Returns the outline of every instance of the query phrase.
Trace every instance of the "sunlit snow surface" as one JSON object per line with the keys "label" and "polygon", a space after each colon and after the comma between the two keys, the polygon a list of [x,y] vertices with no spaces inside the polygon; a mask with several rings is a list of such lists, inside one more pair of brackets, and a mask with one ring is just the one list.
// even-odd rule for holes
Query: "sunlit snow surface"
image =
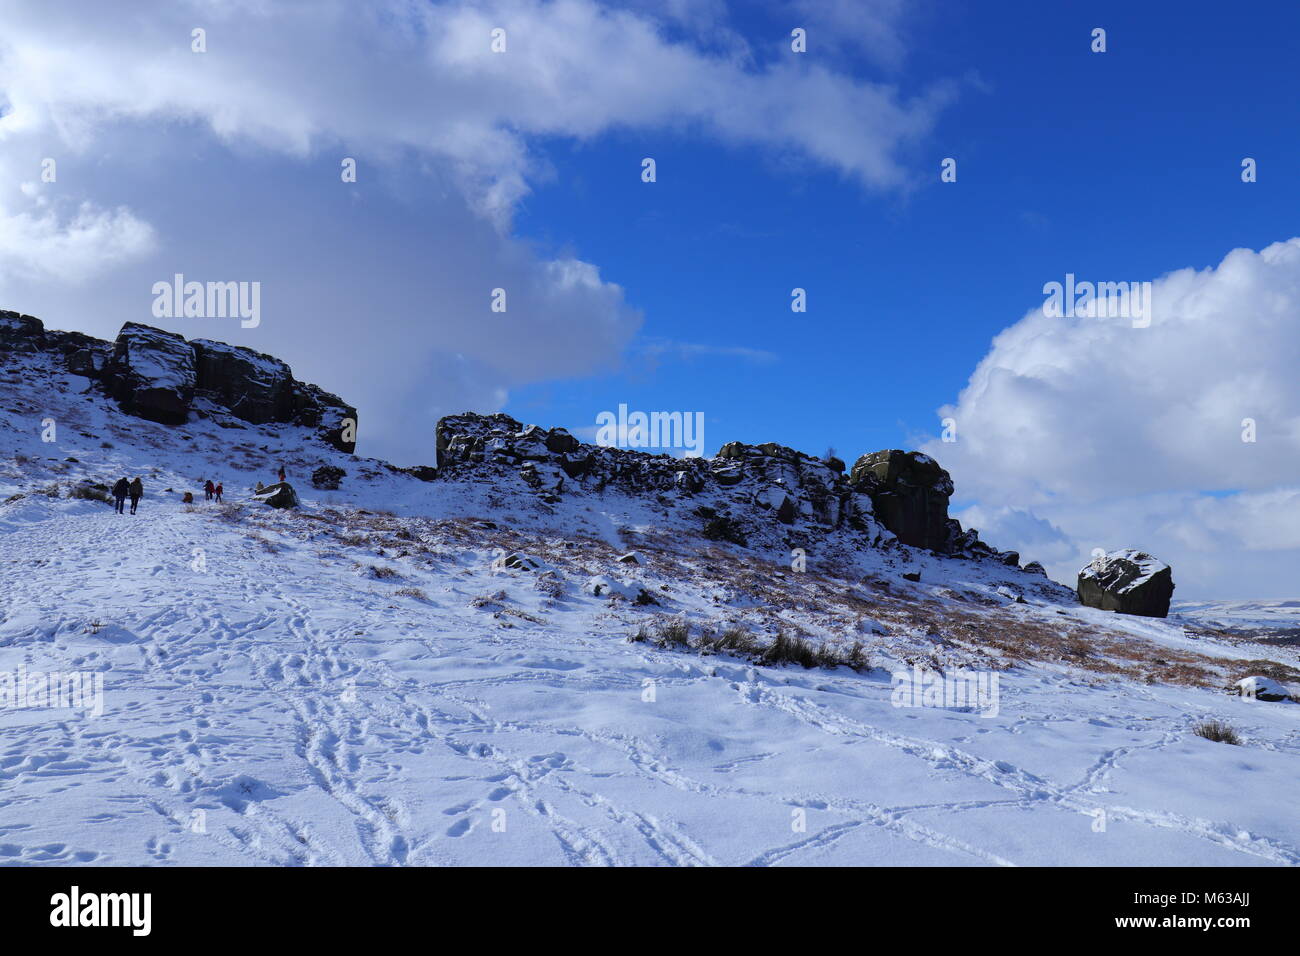
{"label": "sunlit snow surface", "polygon": [[[1300,863],[1300,814],[1295,813],[1300,704],[1244,701],[1214,689],[1097,678],[1067,664],[1022,666],[1000,673],[999,713],[892,707],[890,671],[900,668],[903,644],[863,623],[876,668],[866,673],[763,666],[625,640],[663,612],[700,622],[747,610],[745,594],[701,574],[694,580],[659,576],[654,549],[636,546],[644,564],[628,567],[607,556],[630,550],[618,528],[651,528],[659,512],[634,502],[568,497],[547,517],[517,497],[495,502],[486,489],[417,480],[310,445],[305,431],[220,428],[202,421],[181,432],[123,416],[74,376],[41,377],[10,364],[0,385],[0,500],[27,495],[0,508],[0,671],[84,671],[104,675],[104,714],[17,708],[0,711],[0,862],[116,864],[308,864],[1260,865]],[[1171,620],[1121,619],[1062,600],[1009,605],[1004,614],[1073,622],[1231,661],[1269,656],[1295,666],[1295,649],[1218,642],[1183,629],[1228,608],[1179,607]],[[586,573],[568,575],[559,596],[538,589],[536,571],[492,569],[497,531],[533,530],[560,554],[570,531],[609,543],[579,559]],[[210,476],[224,481],[228,501],[246,500],[254,480],[269,481],[283,460],[304,502],[303,514],[224,520],[205,502],[187,511],[179,495]],[[341,540],[332,515],[389,509],[397,518],[483,516],[496,523],[407,544],[390,534],[353,545]],[[147,496],[134,518],[97,503],[45,498],[32,490],[88,473],[106,480],[141,473]],[[1023,572],[918,558],[928,598],[969,587],[996,596]],[[664,605],[645,609],[584,587],[596,578],[647,583]],[[1228,721],[1244,738],[1239,748],[1194,737],[1190,728],[1207,717]],[[301,471],[328,461],[348,469],[340,491],[315,491]],[[58,442],[39,441],[44,417],[57,419]],[[790,608],[785,619],[816,618],[816,609]]]}

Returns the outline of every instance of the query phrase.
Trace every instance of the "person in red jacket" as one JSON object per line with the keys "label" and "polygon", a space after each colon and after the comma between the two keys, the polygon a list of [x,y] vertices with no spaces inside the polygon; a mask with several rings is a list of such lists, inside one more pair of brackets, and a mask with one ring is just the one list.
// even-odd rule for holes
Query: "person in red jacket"
{"label": "person in red jacket", "polygon": [[223,486],[221,483],[217,483],[214,491],[216,503],[221,503],[222,499],[223,490]]}
{"label": "person in red jacket", "polygon": [[211,480],[206,480],[204,486],[205,496],[206,500],[211,501],[214,496],[215,487]]}
{"label": "person in red jacket", "polygon": [[282,464],[279,469],[278,474],[278,481],[281,483],[285,482],[286,476],[284,465]]}

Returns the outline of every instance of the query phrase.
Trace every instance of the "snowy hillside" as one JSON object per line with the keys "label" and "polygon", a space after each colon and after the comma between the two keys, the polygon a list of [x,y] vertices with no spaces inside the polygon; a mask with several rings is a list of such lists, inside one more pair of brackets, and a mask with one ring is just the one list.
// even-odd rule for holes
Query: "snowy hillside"
{"label": "snowy hillside", "polygon": [[[1300,863],[1300,819],[1293,810],[1300,744],[1300,705],[1230,697],[1232,681],[1256,673],[1295,683],[1300,655],[1253,614],[1243,629],[1230,609],[1177,606],[1169,620],[1120,616],[1079,605],[1071,591],[1011,563],[940,556],[899,543],[864,516],[858,531],[811,535],[806,571],[794,570],[785,530],[772,523],[741,544],[701,535],[696,507],[723,508],[723,499],[597,491],[538,493],[532,483],[443,474],[431,481],[331,447],[310,427],[195,416],[179,427],[132,417],[93,384],[40,353],[0,352],[0,672],[102,675],[102,709],[0,708],[0,861],[111,864],[587,864],[1248,865]],[[982,674],[992,694],[953,706],[898,706],[895,674]],[[146,491],[138,515],[124,515],[73,490],[141,475]],[[283,464],[303,507],[276,511],[248,500]],[[1230,723],[1242,745],[1213,742],[1191,732],[1207,719]],[[309,475],[326,464],[346,471],[338,490],[314,489]],[[204,502],[202,480],[224,483],[225,505]],[[812,668],[780,659],[817,655]]]}

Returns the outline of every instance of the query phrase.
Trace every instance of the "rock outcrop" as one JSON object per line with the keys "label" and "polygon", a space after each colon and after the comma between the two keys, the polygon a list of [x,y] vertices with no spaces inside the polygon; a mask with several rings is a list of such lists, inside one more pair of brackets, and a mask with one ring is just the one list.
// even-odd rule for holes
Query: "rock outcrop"
{"label": "rock outcrop", "polygon": [[1167,617],[1174,586],[1171,568],[1150,555],[1136,550],[1125,549],[1098,556],[1078,573],[1077,594],[1084,605],[1127,614],[1154,617]]}
{"label": "rock outcrop", "polygon": [[716,529],[725,525],[729,534],[716,536],[721,540],[742,540],[748,523],[763,521],[786,525],[807,524],[830,528],[850,525],[860,530],[880,531],[871,518],[871,499],[857,493],[825,463],[811,456],[774,444],[752,446],[736,442],[724,446],[716,459],[682,458],[583,444],[566,431],[522,424],[508,416],[467,414],[445,417],[438,423],[436,450],[439,476],[446,477],[485,475],[493,471],[513,472],[545,501],[555,501],[563,493],[599,493],[610,487],[628,493],[691,499],[721,496],[725,509],[701,500],[704,522]]}
{"label": "rock outcrop", "polygon": [[293,385],[292,415],[291,422],[296,425],[313,428],[321,440],[341,451],[351,454],[355,451],[357,412],[355,408],[343,402],[337,395],[325,391],[317,386],[295,381]]}
{"label": "rock outcrop", "polygon": [[126,413],[170,425],[184,424],[192,413],[208,414],[253,424],[288,423],[315,429],[320,439],[347,454],[355,451],[356,409],[320,387],[295,380],[289,366],[280,360],[250,349],[201,338],[187,342],[182,336],[138,323],[126,323],[112,344],[80,333],[46,330],[38,318],[0,310],[0,350],[57,354],[67,371],[96,380]]}
{"label": "rock outcrop", "polygon": [[567,494],[600,494],[608,488],[652,497],[662,504],[690,502],[704,538],[746,546],[759,539],[801,547],[808,536],[839,528],[862,533],[874,544],[891,539],[889,532],[907,544],[958,557],[1019,563],[1014,551],[999,554],[947,515],[947,503],[953,489],[951,479],[932,459],[914,452],[886,451],[863,457],[848,476],[836,464],[774,443],[756,445],[734,442],[723,445],[714,459],[682,458],[579,443],[568,431],[525,425],[506,415],[461,414],[440,419],[436,432],[437,467],[440,478],[476,478],[504,489],[515,479],[545,502],[554,503]]}
{"label": "rock outcrop", "polygon": [[183,424],[187,421],[196,383],[195,352],[182,336],[139,324],[126,323],[117,337],[111,358],[103,371],[103,382],[106,389],[127,413],[169,425]]}
{"label": "rock outcrop", "polygon": [[44,348],[44,331],[42,323],[34,317],[7,310],[0,312],[0,349],[11,351],[34,352]]}
{"label": "rock outcrop", "polygon": [[288,365],[276,358],[244,348],[204,339],[196,339],[189,343],[195,353],[198,388],[237,417],[254,424],[291,420],[293,411],[293,377]]}
{"label": "rock outcrop", "polygon": [[68,332],[45,329],[40,320],[32,316],[0,310],[0,350],[34,353],[45,351],[59,356],[68,371],[94,378],[99,377],[111,357],[113,350],[112,344],[78,332]]}
{"label": "rock outcrop", "polygon": [[[918,452],[885,450],[862,456],[846,474],[845,462],[830,452],[820,458],[777,444],[727,443],[713,459],[687,458],[585,444],[564,429],[524,425],[509,416],[466,414],[443,417],[436,426],[436,467],[387,468],[423,481],[469,478],[499,494],[530,494],[546,505],[567,494],[601,495],[608,489],[649,499],[660,506],[688,505],[703,538],[745,546],[802,548],[829,532],[842,529],[861,536],[867,546],[903,544],[949,556],[1019,565],[1016,552],[996,552],[947,514],[952,479],[932,458]],[[313,429],[319,439],[348,454],[355,450],[356,410],[331,393],[295,379],[288,364],[267,354],[207,339],[185,340],[181,335],[129,322],[111,345],[81,334],[46,330],[35,317],[0,311],[0,349],[57,353],[65,370],[88,377],[116,399],[123,411],[170,425],[184,424],[191,415],[209,418],[227,429],[285,423]],[[316,488],[336,489],[343,471],[319,467],[311,478]],[[298,497],[288,488],[258,495],[274,506],[292,506]]]}
{"label": "rock outcrop", "polygon": [[938,551],[968,549],[975,540],[958,541],[953,538],[961,534],[959,524],[955,530],[949,523],[947,508],[954,487],[950,477],[932,458],[920,453],[894,449],[879,451],[862,456],[853,464],[849,480],[853,487],[871,495],[877,518],[903,542],[916,547]]}

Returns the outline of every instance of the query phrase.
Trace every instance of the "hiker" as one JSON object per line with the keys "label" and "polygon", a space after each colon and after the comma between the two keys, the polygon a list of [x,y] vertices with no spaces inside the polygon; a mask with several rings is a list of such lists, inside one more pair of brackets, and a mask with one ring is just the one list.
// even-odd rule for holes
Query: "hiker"
{"label": "hiker", "polygon": [[143,488],[141,479],[137,477],[133,479],[128,488],[128,493],[131,500],[130,514],[136,514],[138,503],[143,494]]}
{"label": "hiker", "polygon": [[284,483],[286,479],[286,475],[284,465],[282,464],[279,469],[278,474],[278,480],[280,483]]}
{"label": "hiker", "polygon": [[121,515],[124,511],[124,500],[128,494],[128,481],[125,477],[121,477],[114,485],[112,489],[112,495],[115,500],[115,512]]}
{"label": "hiker", "polygon": [[204,488],[206,499],[208,501],[212,501],[214,496],[214,484],[210,479],[205,481]]}
{"label": "hiker", "polygon": [[221,483],[217,483],[215,487],[215,500],[217,504],[222,502],[223,487]]}

